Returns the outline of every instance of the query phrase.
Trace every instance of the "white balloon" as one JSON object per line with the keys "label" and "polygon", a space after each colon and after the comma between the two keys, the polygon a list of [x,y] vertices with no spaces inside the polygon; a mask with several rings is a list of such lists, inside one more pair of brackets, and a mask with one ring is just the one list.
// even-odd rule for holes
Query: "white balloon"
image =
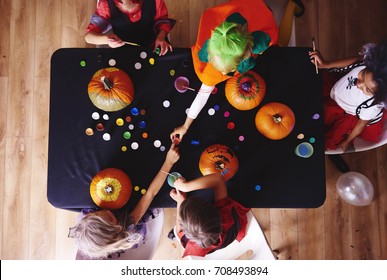
{"label": "white balloon", "polygon": [[362,206],[369,205],[372,201],[374,195],[374,191],[373,186],[370,180],[366,177],[360,173],[356,172],[346,172],[341,175],[338,180],[336,184],[336,188],[338,193],[341,198],[350,204],[357,206]]}

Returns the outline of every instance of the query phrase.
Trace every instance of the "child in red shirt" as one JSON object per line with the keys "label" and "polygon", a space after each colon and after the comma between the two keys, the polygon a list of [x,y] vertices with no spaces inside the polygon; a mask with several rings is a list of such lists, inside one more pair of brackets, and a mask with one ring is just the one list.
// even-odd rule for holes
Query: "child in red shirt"
{"label": "child in red shirt", "polygon": [[94,14],[91,18],[86,31],[85,39],[87,43],[100,45],[107,44],[113,48],[120,47],[125,45],[125,41],[135,43],[144,47],[160,48],[160,55],[165,55],[168,51],[172,51],[172,47],[167,40],[167,36],[175,24],[175,20],[168,18],[168,12],[164,0],[99,0]]}
{"label": "child in red shirt", "polygon": [[[217,250],[225,247],[235,240],[241,241],[246,235],[247,218],[246,214],[250,209],[243,206],[228,196],[227,189],[223,176],[219,173],[204,176],[188,182],[183,178],[177,178],[174,184],[175,189],[170,192],[171,197],[177,202],[177,212],[176,233],[184,249],[183,257],[188,255],[203,256]],[[202,189],[211,188],[214,190],[214,196],[215,200],[214,204],[193,196],[187,197],[186,192]]]}

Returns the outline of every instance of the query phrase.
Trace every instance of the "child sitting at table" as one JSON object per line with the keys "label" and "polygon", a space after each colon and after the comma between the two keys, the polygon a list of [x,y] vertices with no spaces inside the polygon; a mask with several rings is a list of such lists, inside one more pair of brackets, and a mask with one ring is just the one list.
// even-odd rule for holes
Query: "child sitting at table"
{"label": "child sitting at table", "polygon": [[370,43],[363,46],[363,49],[359,56],[333,61],[327,61],[316,51],[309,52],[312,63],[317,63],[318,68],[336,68],[349,66],[356,62],[360,62],[360,65],[356,66],[338,81],[325,71],[323,73],[324,87],[323,85],[324,103],[325,149],[330,150],[340,148],[345,152],[352,143],[355,137],[359,136],[367,141],[375,142],[379,142],[379,137],[382,132],[382,125],[383,112],[387,103],[387,39],[377,44]]}
{"label": "child sitting at table", "polygon": [[144,47],[159,48],[160,52],[159,55],[163,55],[172,50],[172,46],[167,40],[167,36],[175,24],[175,20],[168,18],[168,11],[164,0],[98,0],[96,11],[91,18],[86,31],[85,39],[87,43],[99,45],[107,44],[113,48],[120,47],[126,44],[125,42],[134,43]]}
{"label": "child sitting at table", "polygon": [[[266,50],[269,46],[277,44],[278,38],[278,28],[273,15],[270,9],[263,0],[232,0],[223,4],[207,9],[203,14],[200,21],[196,43],[192,46],[191,50],[194,68],[196,74],[202,83],[201,87],[198,92],[195,99],[191,105],[184,123],[173,131],[170,135],[172,141],[181,141],[191,125],[206,104],[215,86],[231,77],[244,73],[251,69],[255,66],[255,59]],[[302,14],[304,7],[300,0],[289,0],[286,14]],[[283,19],[289,23],[280,25],[284,26],[291,26],[293,17],[285,16]]]}
{"label": "child sitting at table", "polygon": [[114,212],[107,210],[101,210],[83,209],[78,221],[74,227],[70,228],[68,237],[75,238],[78,246],[77,259],[94,259],[119,258],[125,250],[132,248],[136,248],[141,251],[141,245],[145,242],[146,232],[146,222],[158,215],[158,209],[148,209],[152,201],[162,186],[167,176],[165,172],[169,172],[174,164],[179,158],[178,148],[172,144],[168,152],[165,160],[160,170],[154,178],[146,192],[141,198],[133,210],[129,214],[124,208]]}
{"label": "child sitting at table", "polygon": [[[204,256],[214,251],[225,247],[235,240],[241,241],[246,236],[247,218],[246,214],[250,209],[243,206],[228,196],[226,184],[223,176],[219,173],[204,176],[188,182],[183,178],[178,178],[174,183],[175,188],[170,192],[170,196],[177,202],[177,210],[176,233],[184,249],[183,257],[190,255],[199,256]],[[212,204],[200,198],[186,195],[186,192],[208,188],[213,188],[215,203]]]}

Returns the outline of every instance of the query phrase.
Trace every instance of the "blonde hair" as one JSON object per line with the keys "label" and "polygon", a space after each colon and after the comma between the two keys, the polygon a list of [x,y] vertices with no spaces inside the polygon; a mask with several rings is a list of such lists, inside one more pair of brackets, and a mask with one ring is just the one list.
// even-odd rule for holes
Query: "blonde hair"
{"label": "blonde hair", "polygon": [[94,213],[90,213],[83,217],[72,229],[71,227],[69,236],[75,238],[79,250],[86,256],[93,259],[99,259],[108,257],[110,254],[131,248],[138,243],[143,236],[138,233],[126,231],[123,225],[116,224],[102,216],[94,215]]}
{"label": "blonde hair", "polygon": [[208,58],[214,68],[224,73],[228,73],[235,70],[242,60],[250,57],[252,53],[252,48],[254,43],[252,34],[248,32],[246,26],[231,22],[226,21],[216,27],[211,37],[208,42]]}

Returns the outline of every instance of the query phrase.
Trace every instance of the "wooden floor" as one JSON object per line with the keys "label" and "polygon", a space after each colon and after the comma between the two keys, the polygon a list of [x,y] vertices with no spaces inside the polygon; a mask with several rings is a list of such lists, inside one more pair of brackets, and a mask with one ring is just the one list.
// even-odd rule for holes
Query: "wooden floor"
{"label": "wooden floor", "polygon": [[[0,240],[0,259],[74,259],[75,249],[72,239],[67,238],[68,227],[73,226],[77,213],[56,209],[47,202],[46,192],[48,136],[50,68],[50,58],[55,49],[71,47],[85,47],[84,30],[95,7],[95,1],[61,0],[0,0],[0,113],[0,219],[1,223]],[[317,209],[253,209],[273,249],[279,250],[279,259],[387,259],[387,145],[378,149],[344,156],[352,170],[362,173],[372,181],[376,194],[371,205],[363,207],[351,206],[340,199],[335,189],[335,184],[340,174],[333,166],[330,161],[326,159],[327,198],[324,205]],[[304,0],[306,11],[303,17],[296,19],[296,41],[298,46],[310,46],[312,36],[316,39],[318,49],[328,58],[332,59],[356,54],[363,43],[375,40],[387,35],[387,0]],[[226,1],[166,0],[171,17],[177,18],[177,24],[170,36],[175,47],[189,47],[194,43],[200,15],[204,9]],[[180,254],[175,243],[166,237],[174,222],[174,209],[167,209],[164,229],[155,259],[180,259]]]}

